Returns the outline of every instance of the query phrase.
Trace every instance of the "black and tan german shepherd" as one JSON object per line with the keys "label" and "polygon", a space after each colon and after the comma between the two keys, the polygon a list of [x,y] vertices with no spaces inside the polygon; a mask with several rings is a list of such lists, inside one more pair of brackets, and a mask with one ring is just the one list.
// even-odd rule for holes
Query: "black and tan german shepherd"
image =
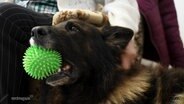
{"label": "black and tan german shepherd", "polygon": [[98,28],[88,23],[77,20],[69,20],[59,24],[55,26],[40,26],[32,28],[32,36],[31,41],[35,44],[40,46],[58,51],[62,55],[63,59],[63,66],[59,69],[57,74],[52,75],[46,79],[46,83],[53,87],[43,87],[41,96],[43,104],[184,104],[184,69],[177,68],[173,69],[155,68],[144,67],[140,65],[133,67],[129,70],[123,70],[119,63],[121,63],[120,56],[127,44],[131,39],[133,35],[133,31],[127,28],[107,26],[108,27]]}

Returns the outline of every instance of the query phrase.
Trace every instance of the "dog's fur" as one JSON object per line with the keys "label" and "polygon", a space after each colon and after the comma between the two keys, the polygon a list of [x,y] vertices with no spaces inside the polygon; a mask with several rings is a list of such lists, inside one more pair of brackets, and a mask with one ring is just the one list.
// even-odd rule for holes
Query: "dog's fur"
{"label": "dog's fur", "polygon": [[33,28],[32,32],[33,36],[31,40],[33,40],[34,44],[60,52],[63,58],[63,67],[60,68],[63,70],[55,74],[46,79],[46,83],[55,87],[50,87],[46,86],[42,90],[41,99],[42,97],[42,103],[47,104],[114,104],[183,104],[184,100],[184,70],[178,68],[178,69],[154,68],[150,68],[139,65],[133,67],[129,70],[123,70],[120,65],[121,61],[119,58],[120,54],[122,54],[127,44],[133,36],[133,31],[129,29],[120,27],[109,27],[98,28],[94,26],[84,22],[77,20],[69,20],[59,24],[55,26],[41,26]]}

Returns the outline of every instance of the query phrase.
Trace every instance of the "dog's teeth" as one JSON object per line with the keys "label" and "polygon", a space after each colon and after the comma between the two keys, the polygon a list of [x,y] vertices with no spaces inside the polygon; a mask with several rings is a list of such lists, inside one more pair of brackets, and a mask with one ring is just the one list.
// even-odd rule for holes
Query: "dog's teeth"
{"label": "dog's teeth", "polygon": [[34,45],[35,43],[33,38],[32,38],[29,40],[30,44],[30,45]]}
{"label": "dog's teeth", "polygon": [[61,72],[61,69],[58,69],[58,72]]}
{"label": "dog's teeth", "polygon": [[65,71],[70,69],[70,65],[67,65],[61,69],[63,69]]}

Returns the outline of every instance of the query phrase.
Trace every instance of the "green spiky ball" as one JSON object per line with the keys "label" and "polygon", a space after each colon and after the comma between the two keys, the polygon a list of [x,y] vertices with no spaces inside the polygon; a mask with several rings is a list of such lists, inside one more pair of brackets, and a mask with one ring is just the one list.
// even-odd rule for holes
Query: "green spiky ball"
{"label": "green spiky ball", "polygon": [[42,79],[47,77],[53,74],[61,67],[62,63],[62,59],[61,55],[57,52],[52,50],[43,48],[41,47],[36,46],[32,46],[30,47],[26,50],[26,51],[24,55],[26,55],[23,58],[23,66],[25,70],[28,74],[29,75],[35,79]]}

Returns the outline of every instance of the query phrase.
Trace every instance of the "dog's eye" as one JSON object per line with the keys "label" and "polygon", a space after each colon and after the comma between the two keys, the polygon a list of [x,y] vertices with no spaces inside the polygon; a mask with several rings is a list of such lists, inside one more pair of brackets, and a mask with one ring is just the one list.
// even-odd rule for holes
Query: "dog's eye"
{"label": "dog's eye", "polygon": [[71,31],[78,32],[79,31],[79,27],[74,24],[70,22],[69,21],[65,27],[67,31]]}
{"label": "dog's eye", "polygon": [[77,27],[73,26],[72,26],[70,30],[73,31],[79,31],[79,29]]}

